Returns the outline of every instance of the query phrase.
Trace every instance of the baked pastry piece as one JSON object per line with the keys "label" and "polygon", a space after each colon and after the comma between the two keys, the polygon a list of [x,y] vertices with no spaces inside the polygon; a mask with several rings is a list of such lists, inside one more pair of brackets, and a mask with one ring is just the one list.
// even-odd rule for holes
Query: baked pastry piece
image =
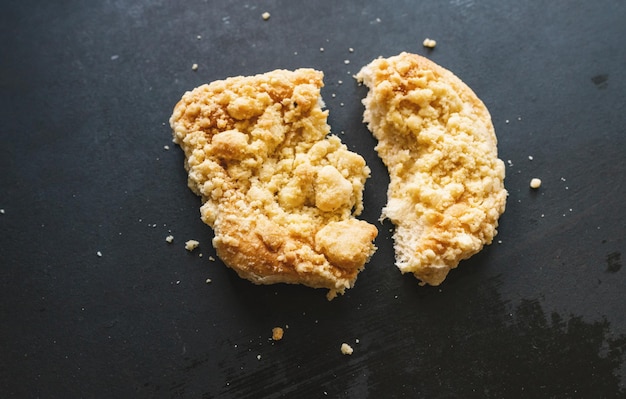
{"label": "baked pastry piece", "polygon": [[379,58],[362,68],[355,77],[370,89],[363,103],[365,107],[364,120],[378,141],[376,149],[389,171],[388,201],[382,212],[382,218],[388,218],[395,224],[394,243],[397,267],[404,273],[411,272],[423,283],[439,285],[459,262],[480,251],[484,245],[490,243],[497,232],[498,218],[504,212],[507,193],[504,187],[505,167],[497,155],[497,140],[488,110],[472,90],[451,72],[421,56],[405,53],[387,59]]}
{"label": "baked pastry piece", "polygon": [[348,150],[338,137],[331,135],[320,94],[324,74],[312,69],[299,69],[294,71],[278,70],[254,76],[229,78],[201,86],[185,94],[175,107],[170,120],[175,142],[184,150],[189,187],[202,198],[201,219],[215,230],[213,244],[219,257],[242,277],[258,284],[297,283],[316,288],[327,288],[329,300],[352,287],[359,273],[376,249],[373,242],[378,233],[375,226],[355,218],[363,209],[362,192],[370,170],[361,156]]}

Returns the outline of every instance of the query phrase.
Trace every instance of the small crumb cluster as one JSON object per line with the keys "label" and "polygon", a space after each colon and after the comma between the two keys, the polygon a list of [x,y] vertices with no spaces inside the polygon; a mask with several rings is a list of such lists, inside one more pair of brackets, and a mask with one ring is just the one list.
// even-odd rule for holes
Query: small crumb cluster
{"label": "small crumb cluster", "polygon": [[185,244],[185,249],[189,251],[192,251],[198,247],[200,243],[196,240],[187,240]]}
{"label": "small crumb cluster", "polygon": [[423,46],[427,48],[431,48],[431,49],[436,47],[437,42],[434,40],[429,38],[425,38],[423,42]]}
{"label": "small crumb cluster", "polygon": [[341,353],[345,355],[352,355],[353,353],[353,349],[350,345],[346,343],[342,343],[341,348]]}
{"label": "small crumb cluster", "polygon": [[262,19],[266,21],[269,20],[270,16],[271,16],[269,12],[264,12],[262,15]]}

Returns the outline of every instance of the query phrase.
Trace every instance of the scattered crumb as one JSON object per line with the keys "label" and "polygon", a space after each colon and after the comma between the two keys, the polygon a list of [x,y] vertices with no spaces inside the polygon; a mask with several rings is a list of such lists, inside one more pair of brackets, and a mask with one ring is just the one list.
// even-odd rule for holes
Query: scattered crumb
{"label": "scattered crumb", "polygon": [[435,40],[429,38],[425,38],[423,42],[423,46],[429,48],[435,48],[436,44],[437,44]]}
{"label": "scattered crumb", "polygon": [[203,255],[204,254],[200,253],[199,252],[198,257],[203,257]]}
{"label": "scattered crumb", "polygon": [[171,243],[172,243],[174,239],[173,235],[169,235],[165,238],[166,242]]}
{"label": "scattered crumb", "polygon": [[324,52],[324,48],[322,47],[321,46],[319,50],[321,51],[319,52]]}
{"label": "scattered crumb", "polygon": [[357,337],[357,339],[355,339],[355,343],[358,344],[360,343],[360,341]]}
{"label": "scattered crumb", "polygon": [[209,284],[213,281],[209,278],[207,278],[205,281],[206,284]]}
{"label": "scattered crumb", "polygon": [[341,348],[341,350],[342,354],[346,355],[350,355],[353,353],[353,349],[350,345],[346,343],[342,343]]}
{"label": "scattered crumb", "polygon": [[164,150],[168,150],[171,148],[167,145],[164,145],[163,149],[164,147]]}
{"label": "scattered crumb", "polygon": [[117,60],[119,57],[119,55],[113,55],[109,58],[112,60]]}
{"label": "scattered crumb", "polygon": [[196,63],[194,63],[191,68],[194,72],[195,71],[198,69],[198,64]]}
{"label": "scattered crumb", "polygon": [[531,162],[534,158],[532,155],[529,155],[528,158]]}
{"label": "scattered crumb", "polygon": [[541,181],[539,178],[532,178],[530,182],[530,187],[534,189],[538,189],[541,185],[542,182]]}
{"label": "scattered crumb", "polygon": [[211,261],[215,261],[216,260],[213,256],[209,256],[209,260]]}
{"label": "scattered crumb", "polygon": [[201,35],[197,35],[197,38],[196,36],[197,40],[201,40],[202,36]]}
{"label": "scattered crumb", "polygon": [[278,341],[282,339],[283,338],[284,330],[280,327],[274,327],[272,330],[272,338],[274,341]]}
{"label": "scattered crumb", "polygon": [[185,244],[185,249],[189,251],[192,251],[199,246],[199,242],[196,240],[187,240]]}
{"label": "scattered crumb", "polygon": [[0,214],[5,214],[5,210],[4,209],[0,209]]}
{"label": "scattered crumb", "polygon": [[257,356],[257,360],[261,360],[261,356],[259,353]]}
{"label": "scattered crumb", "polygon": [[271,16],[269,12],[264,12],[262,15],[263,20],[266,20],[267,21],[270,17]]}
{"label": "scattered crumb", "polygon": [[509,124],[509,120],[508,119],[504,121],[506,122],[504,123]]}
{"label": "scattered crumb", "polygon": [[346,65],[350,63],[350,60],[346,59],[345,61],[344,59],[344,64],[346,64]]}
{"label": "scattered crumb", "polygon": [[101,251],[97,251],[96,255],[99,257],[102,257],[103,256]]}
{"label": "scattered crumb", "polygon": [[348,50],[351,54],[352,52],[353,54],[354,50],[353,48],[349,48]]}

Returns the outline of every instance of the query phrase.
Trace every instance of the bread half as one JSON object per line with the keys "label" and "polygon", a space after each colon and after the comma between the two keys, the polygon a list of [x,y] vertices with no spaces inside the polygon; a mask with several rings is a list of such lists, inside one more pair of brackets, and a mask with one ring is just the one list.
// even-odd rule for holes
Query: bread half
{"label": "bread half", "polygon": [[324,74],[312,69],[299,69],[294,71],[278,70],[259,75],[234,77],[201,86],[185,94],[175,107],[170,120],[175,142],[184,150],[189,187],[202,198],[201,219],[215,230],[213,244],[219,257],[242,277],[258,284],[291,283],[328,289],[329,300],[352,287],[359,273],[376,249],[373,242],[378,233],[375,226],[355,218],[363,210],[362,193],[370,170],[361,156],[348,150],[338,137],[331,135],[320,94]]}
{"label": "bread half", "polygon": [[388,218],[395,224],[394,245],[397,266],[402,273],[412,273],[423,283],[439,285],[459,262],[477,253],[495,237],[499,216],[504,212],[507,193],[504,187],[505,168],[497,153],[497,140],[488,110],[472,90],[451,72],[423,57],[413,54],[403,53],[389,58],[379,58],[362,68],[355,78],[370,88],[364,101],[364,121],[378,141],[376,150],[389,171],[388,201],[382,212],[382,218]]}

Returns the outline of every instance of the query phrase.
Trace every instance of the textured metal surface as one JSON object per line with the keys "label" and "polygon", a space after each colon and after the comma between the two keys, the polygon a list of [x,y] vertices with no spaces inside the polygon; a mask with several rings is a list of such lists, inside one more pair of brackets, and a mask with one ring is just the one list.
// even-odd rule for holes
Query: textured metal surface
{"label": "textured metal surface", "polygon": [[[626,393],[626,274],[622,265],[625,242],[626,58],[626,3],[618,1],[579,2],[441,1],[434,2],[284,1],[245,2],[165,1],[40,2],[29,0],[0,5],[0,210],[0,390],[3,397],[285,397],[623,397]],[[326,72],[324,94],[333,131],[366,159],[373,172],[365,190],[365,219],[375,222],[386,199],[387,172],[373,150],[375,142],[361,121],[364,91],[351,76],[378,55],[389,56],[405,51],[420,53],[451,70],[472,87],[490,109],[507,171],[508,204],[495,243],[463,264],[439,287],[419,287],[411,276],[402,276],[394,266],[390,223],[381,224],[377,252],[350,292],[328,303],[324,292],[296,286],[253,286],[212,258],[211,230],[199,220],[199,200],[187,189],[182,152],[171,143],[168,118],[180,95],[198,85],[232,75],[261,73],[277,68],[315,67]],[[283,341],[270,341],[272,327],[285,327]],[[200,240],[200,249],[188,254],[183,241]],[[431,52],[420,45],[427,36],[439,42]],[[538,191],[528,189],[533,176],[544,182]],[[340,353],[343,341],[354,347],[351,357]]]}

